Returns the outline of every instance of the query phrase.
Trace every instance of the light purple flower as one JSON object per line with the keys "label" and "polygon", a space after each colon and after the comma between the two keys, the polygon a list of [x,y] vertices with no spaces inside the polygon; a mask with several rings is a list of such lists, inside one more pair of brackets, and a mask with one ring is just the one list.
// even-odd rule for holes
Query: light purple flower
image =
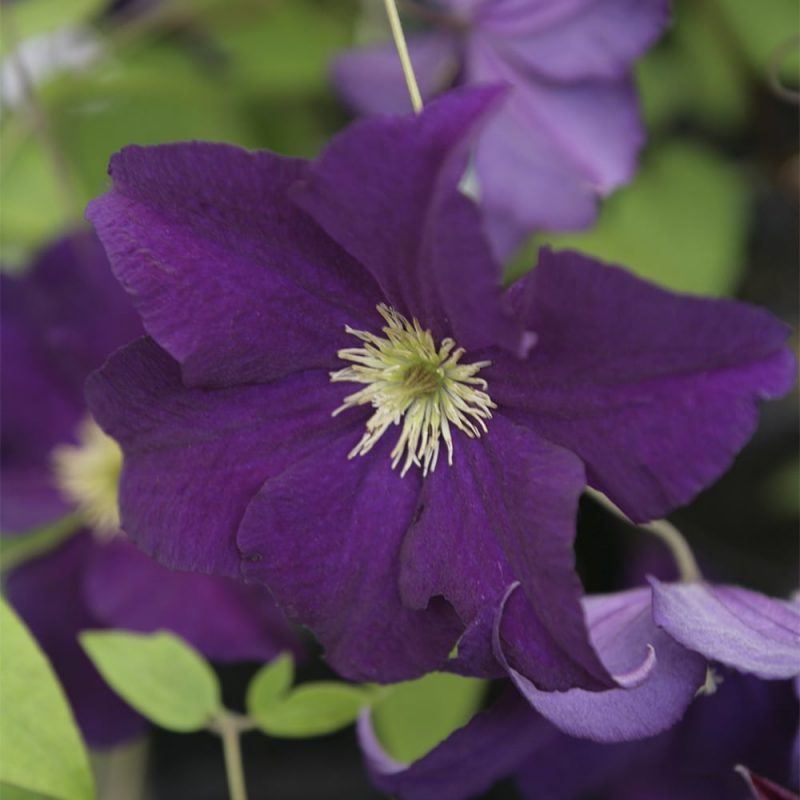
{"label": "light purple flower", "polygon": [[[208,657],[219,660],[268,660],[284,649],[298,650],[297,640],[266,591],[224,578],[170,571],[145,555],[116,530],[89,531],[91,519],[84,517],[71,537],[57,547],[11,570],[4,578],[4,590],[50,658],[70,700],[83,733],[92,745],[104,746],[118,743],[141,731],[147,723],[109,689],[81,649],[76,637],[81,630],[110,627],[145,632],[168,629],[188,640]],[[56,455],[66,448],[80,453],[87,412],[83,395],[83,380],[109,353],[142,333],[141,323],[126,296],[112,276],[102,246],[90,232],[69,235],[45,250],[23,277],[2,277],[2,418],[1,521],[4,536],[24,536],[29,528],[51,523],[76,510],[75,499],[60,487]]]}
{"label": "light purple flower", "polygon": [[[584,599],[597,652],[610,664],[636,664],[645,642],[652,642],[656,662],[637,686],[594,693],[576,689],[561,693],[542,692],[512,670],[510,674],[519,694],[510,690],[494,705],[413,765],[396,763],[382,749],[366,711],[359,722],[359,736],[371,776],[378,787],[404,800],[458,800],[476,795],[500,778],[516,773],[523,797],[539,800],[573,800],[586,796],[623,800],[639,798],[696,800],[729,800],[748,797],[745,785],[733,772],[736,764],[745,764],[782,782],[789,783],[792,746],[797,724],[797,703],[788,680],[765,683],[742,673],[751,673],[753,646],[763,650],[763,661],[776,665],[768,677],[785,677],[784,654],[774,651],[775,633],[765,621],[780,620],[795,637],[800,629],[800,606],[746,592],[750,613],[743,624],[731,621],[730,607],[708,602],[702,611],[709,627],[695,636],[693,653],[654,628],[647,588]],[[750,631],[741,649],[714,663],[715,684],[712,694],[699,696],[680,721],[696,693],[698,677],[706,667],[701,655],[719,651],[719,642],[744,626]],[[709,595],[729,596],[728,588],[659,584],[652,589],[655,596],[697,588]],[[763,663],[754,668],[763,676]]]}
{"label": "light purple flower", "polygon": [[[502,259],[535,229],[563,230],[586,227],[595,219],[598,200],[632,177],[644,135],[631,73],[632,65],[665,29],[669,19],[669,0],[442,0],[431,4],[409,3],[409,22],[416,15],[428,23],[428,29],[409,37],[410,55],[425,98],[454,86],[504,83],[514,87],[477,142],[474,162],[489,233],[496,253]],[[397,53],[389,44],[341,55],[333,64],[334,83],[353,109],[363,113],[400,113],[411,108]]]}
{"label": "light purple flower", "polygon": [[503,653],[511,666],[542,689],[608,689],[618,684],[589,641],[572,549],[578,497],[588,480],[637,520],[656,517],[687,501],[722,472],[755,429],[758,401],[784,393],[794,382],[795,362],[784,345],[787,329],[766,313],[735,302],[680,297],[574,253],[543,253],[536,269],[507,292],[483,238],[477,207],[458,190],[472,131],[498,97],[496,90],[461,91],[430,104],[421,116],[364,120],[340,135],[314,164],[210,143],[126,149],[111,160],[112,190],[88,210],[120,281],[130,291],[150,335],[113,357],[87,384],[92,414],[126,452],[120,502],[125,531],[166,565],[252,579],[266,584],[290,617],[313,628],[334,668],[354,679],[398,680],[443,667],[481,674],[499,674],[491,643],[496,613],[510,584],[522,584],[504,618]]}

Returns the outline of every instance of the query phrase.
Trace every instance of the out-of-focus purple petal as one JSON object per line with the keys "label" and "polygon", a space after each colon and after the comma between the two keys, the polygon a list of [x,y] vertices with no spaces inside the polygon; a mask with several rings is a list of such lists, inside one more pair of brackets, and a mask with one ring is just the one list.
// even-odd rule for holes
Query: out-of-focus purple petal
{"label": "out-of-focus purple petal", "polygon": [[650,578],[653,589],[653,612],[656,623],[687,648],[700,653],[709,659],[766,679],[788,679],[800,675],[800,602],[783,601],[735,586],[716,586],[698,583],[684,583],[666,584]]}
{"label": "out-of-focus purple petal", "polygon": [[86,601],[94,617],[109,627],[144,632],[166,629],[185,639],[209,658],[222,661],[270,660],[283,650],[301,653],[298,641],[267,591],[262,587],[249,585],[227,578],[169,570],[155,562],[122,537],[116,537],[110,541],[96,546],[89,563],[85,580]]}
{"label": "out-of-focus purple petal", "polygon": [[[403,114],[413,110],[395,45],[381,45],[348,52],[336,58],[331,67],[332,80],[339,93],[352,108],[363,114]],[[458,46],[455,37],[446,33],[425,33],[407,38],[408,50],[422,98],[427,99],[450,84],[454,78],[459,68]]]}
{"label": "out-of-focus purple petal", "polygon": [[481,14],[476,35],[485,36],[502,55],[533,78],[567,82],[574,81],[620,78],[628,73],[635,59],[651,46],[666,27],[670,17],[668,0],[582,0],[578,2],[561,1],[541,3],[501,0],[486,4]]}
{"label": "out-of-focus purple petal", "polygon": [[108,686],[80,647],[77,636],[80,631],[103,626],[86,604],[83,592],[83,580],[95,545],[91,533],[85,532],[72,538],[44,557],[29,561],[10,573],[6,578],[5,589],[10,602],[20,614],[50,659],[70,701],[80,727],[89,744],[102,747],[111,746],[128,739],[145,729],[146,721],[120,699]]}
{"label": "out-of-focus purple petal", "polygon": [[343,327],[369,318],[380,299],[371,278],[287,199],[288,187],[305,174],[306,162],[219,144],[193,143],[142,148],[128,146],[111,160],[112,191],[90,204],[88,214],[106,248],[115,273],[132,296],[150,335],[182,365],[184,380],[191,385],[214,386],[263,381],[312,367],[333,368],[337,350],[352,344]]}
{"label": "out-of-focus purple petal", "polygon": [[788,329],[766,312],[734,301],[699,299],[674,294],[642,281],[619,268],[606,266],[575,253],[543,250],[538,267],[512,289],[527,327],[539,337],[525,363],[485,356],[495,361],[484,373],[500,411],[554,442],[575,451],[585,462],[589,481],[637,521],[656,518],[685,503],[725,470],[756,427],[759,402],[786,393],[795,381],[796,359],[784,344]]}
{"label": "out-of-focus purple petal", "polygon": [[452,608],[440,598],[434,598],[426,608],[415,610],[403,607],[398,587],[399,556],[403,538],[417,510],[421,479],[416,469],[402,478],[390,465],[390,443],[385,436],[368,456],[348,460],[347,454],[357,440],[350,431],[269,479],[247,509],[240,526],[237,541],[242,554],[244,576],[267,584],[288,617],[311,627],[326,649],[326,658],[337,671],[350,679],[392,681],[414,677],[443,665],[462,628]]}
{"label": "out-of-focus purple petal", "polygon": [[[564,692],[542,692],[513,668],[508,667],[510,676],[519,690],[532,706],[559,728],[570,735],[602,742],[632,741],[654,735],[668,729],[680,719],[704,680],[705,662],[703,658],[685,649],[656,627],[652,618],[649,589],[640,589],[612,595],[587,597],[584,602],[589,628],[596,651],[611,674],[629,677],[640,671],[643,663],[649,661],[648,648],[655,650],[655,662],[638,685],[596,692],[574,689]],[[498,658],[504,659],[502,643],[498,640]]]}
{"label": "out-of-focus purple petal", "polygon": [[494,782],[516,771],[528,756],[553,739],[563,738],[544,720],[528,707],[513,690],[508,690],[491,708],[478,714],[463,728],[450,735],[444,742],[421,759],[408,766],[393,761],[383,749],[373,728],[369,711],[363,713],[358,724],[358,736],[372,780],[380,789],[403,800],[462,800],[475,796],[491,786]]}
{"label": "out-of-focus purple petal", "polygon": [[[508,632],[505,653],[509,661],[540,686],[556,690],[578,685],[596,689],[612,683],[590,644],[580,601],[583,591],[575,572],[573,542],[577,504],[585,479],[579,460],[566,451],[549,444],[498,415],[488,423],[490,429],[480,440],[458,439],[452,468],[441,465],[423,483],[418,511],[402,549],[401,591],[406,605],[423,609],[430,598],[440,594],[454,606],[464,622],[470,624],[486,605],[496,609],[511,582],[521,581],[529,601],[520,615],[520,627]],[[487,625],[484,634],[489,648],[493,626]],[[464,547],[465,534],[470,544]]]}
{"label": "out-of-focus purple petal", "polygon": [[123,529],[143,550],[168,567],[239,577],[240,556],[234,537],[247,505],[267,478],[280,473],[296,460],[331,441],[346,426],[359,426],[364,418],[356,413],[331,419],[331,412],[341,402],[341,386],[331,383],[327,373],[312,370],[267,384],[213,390],[187,389],[181,382],[178,364],[147,337],[122,350],[87,381],[87,401],[96,420],[123,447],[124,461],[120,487],[120,506]]}
{"label": "out-of-focus purple petal", "polygon": [[469,136],[498,98],[498,88],[454,92],[429,105],[420,115],[362,120],[334,139],[318,161],[310,167],[308,181],[292,195],[340,245],[361,261],[376,280],[390,305],[405,315],[418,318],[437,340],[452,335],[460,347],[473,348],[496,343],[517,351],[523,333],[503,305],[501,265],[493,260],[482,234],[479,210],[458,188],[466,167]]}

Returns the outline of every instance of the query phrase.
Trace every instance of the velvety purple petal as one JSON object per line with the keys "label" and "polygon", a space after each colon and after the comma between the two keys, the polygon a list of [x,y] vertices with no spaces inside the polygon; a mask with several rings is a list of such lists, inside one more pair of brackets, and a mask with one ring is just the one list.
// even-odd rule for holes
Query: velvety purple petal
{"label": "velvety purple petal", "polygon": [[[340,94],[350,107],[362,114],[402,114],[412,111],[411,102],[397,51],[392,43],[353,51],[338,56],[333,62],[331,69],[333,83]],[[426,99],[448,86],[454,78],[459,68],[459,57],[457,41],[454,36],[444,33],[424,33],[407,38],[409,54],[422,97]]]}
{"label": "velvety purple petal", "polygon": [[[580,601],[583,591],[575,570],[573,544],[578,499],[584,485],[584,473],[577,458],[498,416],[488,422],[489,431],[476,441],[456,433],[453,467],[442,463],[423,483],[418,511],[403,546],[400,584],[405,605],[423,609],[431,597],[442,595],[456,610],[467,625],[487,607],[497,609],[509,585],[520,580],[529,603],[519,605],[518,625],[507,627],[506,655],[515,667],[540,686],[562,690],[577,685],[591,688],[608,687],[612,682],[590,645]],[[484,634],[487,650],[490,646],[494,619],[487,619]]]}
{"label": "velvety purple petal", "polygon": [[503,258],[535,229],[566,230],[585,227],[595,219],[597,200],[631,178],[644,137],[634,86],[627,77],[611,81],[587,81],[563,85],[527,80],[486,40],[475,36],[468,47],[467,80],[477,83],[504,81],[513,86],[499,112],[490,120],[479,138],[475,159],[480,196],[495,251]]}
{"label": "velvety purple petal", "polygon": [[489,788],[494,782],[514,772],[531,753],[536,751],[552,739],[562,738],[551,726],[528,707],[515,692],[509,689],[491,708],[478,714],[464,727],[452,734],[441,744],[421,759],[408,766],[393,761],[384,751],[374,730],[369,712],[365,711],[359,720],[358,735],[370,776],[377,787],[391,795],[406,800],[466,800]]}
{"label": "velvety purple petal", "polygon": [[402,541],[417,512],[421,478],[417,469],[403,477],[391,467],[389,452],[393,443],[385,436],[368,455],[348,460],[347,455],[359,437],[351,431],[269,479],[248,507],[239,529],[238,541],[243,557],[243,575],[266,584],[290,619],[309,626],[326,649],[326,658],[339,673],[353,680],[394,681],[414,677],[443,665],[462,628],[452,608],[438,597],[425,608],[410,609],[403,606],[398,587],[399,559]]}
{"label": "velvety purple petal", "polygon": [[[683,648],[655,626],[652,618],[649,590],[641,589],[612,595],[587,597],[584,602],[591,635],[598,654],[611,674],[631,676],[639,671],[649,649],[655,651],[655,662],[638,685],[632,681],[630,688],[618,688],[597,692],[574,689],[564,692],[542,692],[522,675],[509,666],[509,673],[516,686],[533,707],[560,729],[571,735],[601,742],[629,741],[654,735],[669,728],[680,719],[705,679],[705,662],[703,658]],[[502,644],[498,641],[498,658],[503,658]]]}
{"label": "velvety purple petal", "polygon": [[178,364],[150,339],[143,339],[120,351],[87,382],[87,401],[96,420],[123,447],[124,460],[120,488],[120,506],[123,530],[145,551],[167,567],[239,577],[240,555],[235,542],[235,533],[247,505],[267,478],[282,472],[289,464],[328,442],[344,429],[364,423],[360,413],[330,418],[342,398],[341,385],[331,383],[326,372],[308,371],[268,384],[226,389],[187,389],[181,382]]}
{"label": "velvety purple petal", "polygon": [[738,587],[691,583],[666,584],[651,578],[653,590],[653,612],[656,623],[687,648],[700,653],[712,660],[765,679],[788,679],[800,675],[800,602],[783,601]]}
{"label": "velvety purple petal", "polygon": [[501,0],[486,4],[481,14],[478,29],[481,35],[490,39],[497,50],[529,74],[530,79],[541,78],[558,81],[577,81],[589,79],[610,79],[622,77],[630,70],[635,59],[651,46],[667,26],[670,17],[669,0],[592,0],[580,2],[552,2],[542,3]]}
{"label": "velvety purple petal", "polygon": [[493,365],[483,371],[500,410],[553,442],[576,452],[585,461],[590,484],[602,491],[636,521],[656,518],[687,502],[724,471],[755,429],[759,402],[786,393],[795,381],[796,359],[784,345],[788,328],[764,311],[734,301],[702,299],[674,294],[638,279],[620,268],[606,266],[575,253],[544,250],[537,268],[513,288],[526,326],[539,337],[525,363],[488,352]]}
{"label": "velvety purple petal", "polygon": [[158,564],[119,535],[96,547],[88,567],[85,582],[86,602],[95,617],[109,627],[144,632],[166,629],[182,637],[208,657],[218,661],[270,660],[285,649],[300,654],[299,641],[265,589],[226,578],[170,570]]}
{"label": "velvety purple petal", "polygon": [[184,380],[191,385],[213,386],[262,381],[312,367],[334,367],[337,350],[352,344],[343,327],[369,317],[380,300],[373,280],[286,198],[288,187],[306,173],[306,162],[219,144],[193,143],[142,148],[130,146],[111,158],[113,189],[89,205],[88,214],[108,252],[115,274],[130,292],[149,333],[182,365]]}
{"label": "velvety purple petal", "polygon": [[522,334],[502,304],[501,266],[494,261],[484,240],[477,206],[457,189],[466,167],[468,137],[498,99],[497,88],[453,92],[430,104],[420,115],[390,118],[375,118],[358,122],[334,139],[317,162],[311,166],[306,183],[292,195],[337,242],[363,263],[378,282],[389,304],[405,315],[415,317],[439,339],[452,334],[459,346],[470,348],[495,343],[517,350]]}
{"label": "velvety purple petal", "polygon": [[19,467],[3,464],[0,480],[0,534],[7,535],[22,534],[56,521],[70,512],[72,506],[63,499],[54,482],[52,473],[48,465],[40,467]]}
{"label": "velvety purple petal", "polygon": [[76,636],[82,630],[103,627],[86,605],[83,594],[83,580],[95,545],[91,534],[87,532],[76,536],[41,558],[26,562],[6,577],[5,590],[9,600],[29,627],[49,658],[64,688],[83,734],[90,745],[103,747],[120,743],[145,730],[146,721],[120,699],[108,686],[80,647]]}

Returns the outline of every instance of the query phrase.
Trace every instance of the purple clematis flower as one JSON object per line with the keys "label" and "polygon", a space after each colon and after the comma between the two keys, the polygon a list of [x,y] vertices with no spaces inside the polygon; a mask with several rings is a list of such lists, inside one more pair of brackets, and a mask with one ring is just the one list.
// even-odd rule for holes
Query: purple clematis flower
{"label": "purple clematis flower", "polygon": [[32,527],[46,525],[71,512],[77,514],[74,533],[57,547],[10,570],[5,577],[5,592],[47,652],[67,692],[84,735],[93,746],[112,745],[140,732],[147,723],[106,686],[76,641],[81,630],[109,627],[145,632],[169,628],[215,660],[268,660],[284,649],[297,649],[296,638],[265,590],[222,578],[170,571],[143,554],[117,530],[116,487],[120,450],[87,417],[82,385],[85,378],[113,350],[141,334],[141,323],[128,298],[113,279],[101,244],[89,232],[70,235],[43,252],[24,277],[2,277],[2,484],[1,524],[5,538],[19,537]]}
{"label": "purple clematis flower", "polygon": [[[792,742],[797,726],[797,706],[788,677],[800,674],[800,603],[785,603],[743,589],[705,585],[671,585],[654,582],[655,617],[671,632],[677,630],[686,638],[683,610],[664,602],[667,596],[673,604],[690,597],[702,621],[690,621],[695,652],[650,633],[661,661],[639,685],[629,691],[542,693],[512,673],[519,694],[509,689],[499,701],[414,764],[404,766],[390,758],[381,747],[367,711],[359,721],[359,736],[372,779],[380,788],[404,800],[459,800],[477,795],[503,776],[516,775],[523,797],[539,800],[575,800],[588,796],[614,800],[633,799],[731,800],[749,797],[746,786],[733,770],[740,763],[789,784]],[[585,599],[596,638],[619,657],[638,657],[637,629],[641,627],[648,589]],[[700,696],[677,726],[668,731],[649,726],[665,716],[664,710],[652,709],[672,694],[666,709],[677,709],[680,718],[698,688],[681,680],[680,671],[705,665],[701,655],[714,660],[716,677],[711,696]],[[795,646],[791,657],[786,653],[789,642]],[[751,676],[773,679],[770,684]]]}
{"label": "purple clematis flower", "polygon": [[[474,165],[488,230],[497,256],[504,259],[534,229],[563,230],[584,228],[594,221],[598,200],[632,178],[644,136],[631,69],[634,61],[646,51],[664,30],[669,20],[669,0],[442,0],[425,4],[413,0],[405,5],[409,21],[419,16],[428,29],[409,37],[410,56],[425,98],[454,86],[504,83],[513,87],[500,110],[477,140]],[[333,64],[333,81],[350,106],[362,113],[401,113],[411,108],[397,53],[387,45],[341,55]]]}
{"label": "purple clematis flower", "polygon": [[419,117],[377,118],[354,124],[313,163],[207,143],[126,149],[111,160],[113,188],[88,209],[118,278],[131,293],[150,336],[114,356],[86,385],[92,414],[126,452],[120,502],[125,531],[166,565],[248,578],[266,584],[290,617],[313,628],[334,668],[354,679],[399,680],[444,667],[480,674],[501,674],[491,646],[495,617],[510,584],[522,584],[503,617],[503,652],[510,665],[543,689],[606,689],[621,685],[590,643],[572,549],[578,498],[588,480],[637,520],[655,517],[687,501],[724,470],[755,428],[758,401],[786,392],[794,381],[795,361],[784,345],[787,329],[762,311],[738,303],[680,297],[577,254],[544,252],[536,269],[507,292],[481,233],[478,208],[458,190],[473,130],[496,100],[497,90],[470,90],[436,100]]}

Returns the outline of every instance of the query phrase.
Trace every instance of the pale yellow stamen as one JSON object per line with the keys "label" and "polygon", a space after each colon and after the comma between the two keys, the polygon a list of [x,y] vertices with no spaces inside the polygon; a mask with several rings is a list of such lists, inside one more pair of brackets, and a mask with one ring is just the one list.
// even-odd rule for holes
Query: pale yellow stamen
{"label": "pale yellow stamen", "polygon": [[402,424],[402,430],[391,455],[394,469],[406,455],[400,474],[405,475],[412,465],[421,467],[425,476],[434,470],[438,462],[440,445],[443,440],[448,452],[448,464],[453,464],[453,444],[451,425],[473,439],[487,431],[486,421],[492,417],[491,410],[496,407],[486,392],[487,382],[475,376],[481,369],[490,366],[491,362],[483,361],[465,365],[458,364],[465,351],[447,337],[437,348],[429,330],[423,330],[416,318],[411,321],[382,303],[377,309],[387,324],[382,330],[384,337],[346,327],[346,331],[363,342],[363,346],[338,351],[338,357],[353,364],[331,374],[331,380],[366,384],[365,388],[345,398],[344,403],[333,412],[334,416],[349,408],[368,404],[376,408],[366,425],[366,432],[350,453],[349,458],[368,453],[391,426]]}
{"label": "pale yellow stamen", "polygon": [[120,522],[118,506],[118,486],[122,463],[122,452],[116,441],[104,433],[91,418],[86,418],[78,428],[78,445],[58,445],[53,451],[51,456],[57,485],[65,499],[75,504],[86,524],[101,533],[112,533],[119,529]]}

